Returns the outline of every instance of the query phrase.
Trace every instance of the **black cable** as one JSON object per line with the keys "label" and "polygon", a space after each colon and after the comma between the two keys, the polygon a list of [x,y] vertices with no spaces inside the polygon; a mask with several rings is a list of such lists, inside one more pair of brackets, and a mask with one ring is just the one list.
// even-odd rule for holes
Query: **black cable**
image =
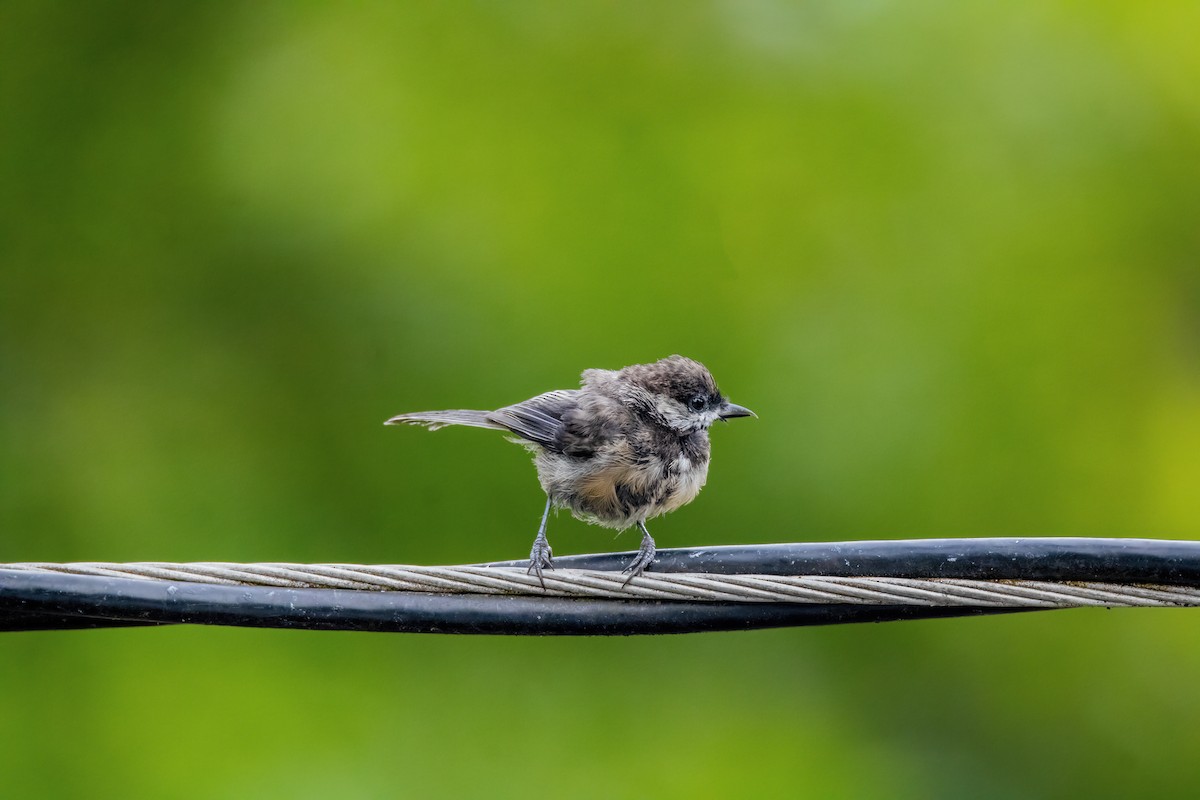
{"label": "black cable", "polygon": [[[0,569],[0,631],[40,630],[168,624],[201,624],[332,630],[543,635],[619,635],[727,630],[978,615],[1018,610],[975,607],[777,603],[737,603],[587,599],[529,596],[459,595],[238,586],[88,576]],[[731,546],[660,550],[651,572],[1037,580],[1200,585],[1200,542],[1127,539],[1034,538],[1030,539],[953,539]],[[558,567],[618,570],[628,562],[628,553],[556,558]],[[490,566],[526,566],[518,561],[494,563]]]}

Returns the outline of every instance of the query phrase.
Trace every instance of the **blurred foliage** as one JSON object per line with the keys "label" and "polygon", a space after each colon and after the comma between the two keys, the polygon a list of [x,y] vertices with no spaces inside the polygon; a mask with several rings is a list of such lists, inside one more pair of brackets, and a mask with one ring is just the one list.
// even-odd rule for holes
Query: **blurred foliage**
{"label": "blurred foliage", "polygon": [[[0,3],[0,560],[247,560],[455,563],[518,557],[527,551],[543,502],[526,455],[494,434],[382,428],[391,413],[437,407],[494,407],[575,382],[583,367],[617,367],[681,352],[708,363],[729,395],[761,416],[715,431],[711,482],[699,500],[653,527],[660,545],[965,535],[1200,536],[1200,48],[1200,6],[1190,3],[713,2],[709,3],[90,3],[32,0]],[[1084,611],[970,620],[635,640],[523,640],[194,629],[12,634],[0,638],[0,768],[6,797],[251,797],[512,796],[1116,797],[1191,793],[1198,782],[1195,611]],[[635,547],[561,515],[549,531],[559,554]]]}

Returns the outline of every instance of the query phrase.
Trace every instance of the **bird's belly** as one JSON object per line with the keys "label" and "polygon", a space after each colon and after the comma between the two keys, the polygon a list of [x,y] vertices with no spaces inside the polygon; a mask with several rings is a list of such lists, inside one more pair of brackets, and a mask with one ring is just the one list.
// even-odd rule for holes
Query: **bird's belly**
{"label": "bird's belly", "polygon": [[672,476],[671,489],[657,506],[652,516],[656,516],[673,511],[691,502],[699,493],[706,481],[707,475],[707,462],[702,466],[694,466],[684,471]]}
{"label": "bird's belly", "polygon": [[607,527],[625,529],[637,523],[672,511],[692,501],[706,482],[707,460],[699,464],[660,463],[638,464],[616,463],[603,465],[559,457],[551,458],[543,456],[537,460],[542,486],[555,504],[568,509],[578,518]]}

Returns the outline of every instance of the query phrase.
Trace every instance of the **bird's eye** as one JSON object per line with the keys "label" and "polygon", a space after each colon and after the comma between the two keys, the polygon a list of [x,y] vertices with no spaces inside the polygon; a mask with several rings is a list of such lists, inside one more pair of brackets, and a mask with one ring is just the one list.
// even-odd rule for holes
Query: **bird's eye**
{"label": "bird's eye", "polygon": [[702,395],[696,395],[689,401],[689,405],[692,410],[698,412],[704,410],[708,400]]}

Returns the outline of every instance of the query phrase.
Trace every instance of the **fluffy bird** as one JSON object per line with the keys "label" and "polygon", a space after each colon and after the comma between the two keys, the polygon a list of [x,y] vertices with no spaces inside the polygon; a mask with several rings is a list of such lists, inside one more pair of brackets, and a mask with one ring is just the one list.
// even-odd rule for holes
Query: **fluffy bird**
{"label": "fluffy bird", "polygon": [[399,414],[384,424],[416,424],[435,430],[450,424],[506,431],[532,452],[540,483],[548,499],[530,555],[529,570],[542,581],[542,569],[553,568],[552,551],[545,533],[551,507],[568,509],[577,519],[622,531],[636,525],[642,534],[639,552],[626,569],[627,581],[640,574],[653,562],[656,548],[645,522],[693,501],[706,481],[710,457],[709,427],[718,420],[757,415],[725,399],[708,369],[700,363],[677,354],[653,363],[628,366],[618,371],[594,369],[583,371],[580,389],[556,390],[493,411],[449,410]]}

